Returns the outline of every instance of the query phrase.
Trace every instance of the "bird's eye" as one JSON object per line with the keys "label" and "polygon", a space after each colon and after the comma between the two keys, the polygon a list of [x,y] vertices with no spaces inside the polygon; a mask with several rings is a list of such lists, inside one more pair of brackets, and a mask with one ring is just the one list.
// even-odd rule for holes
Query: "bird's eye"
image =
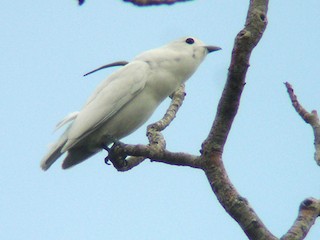
{"label": "bird's eye", "polygon": [[193,44],[194,43],[194,39],[192,38],[188,38],[184,41],[189,44]]}

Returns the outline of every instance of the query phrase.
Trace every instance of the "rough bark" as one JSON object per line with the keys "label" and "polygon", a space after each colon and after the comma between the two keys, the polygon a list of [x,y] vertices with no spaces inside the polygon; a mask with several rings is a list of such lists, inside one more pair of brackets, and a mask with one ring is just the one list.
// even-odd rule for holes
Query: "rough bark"
{"label": "rough bark", "polygon": [[238,193],[230,181],[223,164],[222,157],[224,146],[240,103],[240,99],[245,83],[245,79],[249,63],[251,52],[258,43],[262,36],[267,24],[267,20],[268,0],[251,0],[244,29],[240,31],[236,37],[232,54],[232,58],[226,84],[219,103],[216,116],[210,132],[207,138],[202,145],[202,158],[205,163],[204,170],[211,186],[221,204],[225,209],[239,224],[247,235],[249,239],[276,239],[266,227],[251,207],[246,199]]}
{"label": "rough bark", "polygon": [[320,201],[316,199],[312,198],[308,198],[301,203],[298,216],[293,225],[289,230],[281,239],[282,240],[295,240],[304,239],[312,226],[320,215]]}

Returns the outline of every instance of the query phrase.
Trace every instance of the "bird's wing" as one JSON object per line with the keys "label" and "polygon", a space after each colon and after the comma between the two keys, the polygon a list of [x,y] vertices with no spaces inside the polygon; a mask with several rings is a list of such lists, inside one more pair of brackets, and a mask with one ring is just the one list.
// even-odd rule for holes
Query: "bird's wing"
{"label": "bird's wing", "polygon": [[64,146],[60,152],[65,152],[78,142],[96,129],[121,109],[125,104],[129,102],[145,88],[149,67],[145,62],[139,61],[133,61],[114,73],[107,79],[103,81],[93,94],[88,100],[86,104],[78,114],[67,133],[68,142]]}

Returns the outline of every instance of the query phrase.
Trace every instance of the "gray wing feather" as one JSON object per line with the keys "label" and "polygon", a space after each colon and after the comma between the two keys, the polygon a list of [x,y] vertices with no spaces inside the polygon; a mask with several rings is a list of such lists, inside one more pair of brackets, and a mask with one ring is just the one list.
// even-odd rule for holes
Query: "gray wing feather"
{"label": "gray wing feather", "polygon": [[78,114],[67,133],[68,141],[61,150],[61,152],[65,152],[86,136],[95,130],[122,108],[125,104],[129,102],[138,94],[142,91],[145,86],[149,67],[145,62],[139,61],[133,61],[114,73],[107,79],[101,83],[94,93],[88,100],[86,104]]}

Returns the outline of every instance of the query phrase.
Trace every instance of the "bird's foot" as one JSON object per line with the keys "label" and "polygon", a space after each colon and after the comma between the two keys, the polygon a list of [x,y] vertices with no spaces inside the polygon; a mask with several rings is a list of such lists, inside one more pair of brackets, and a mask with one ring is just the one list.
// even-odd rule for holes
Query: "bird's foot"
{"label": "bird's foot", "polygon": [[113,144],[110,149],[108,146],[103,146],[104,149],[108,151],[108,155],[105,159],[105,163],[108,165],[110,165],[109,161],[111,162],[116,169],[120,169],[126,167],[128,163],[127,163],[126,159],[127,155],[122,151],[122,148],[124,144],[117,140]]}
{"label": "bird's foot", "polygon": [[103,141],[108,142],[112,142],[113,144],[113,145],[110,149],[109,145],[102,143],[102,148],[106,150],[108,152],[110,152],[112,148],[113,148],[115,144],[120,145],[122,144],[119,140],[110,135],[106,135],[105,137],[104,135]]}

